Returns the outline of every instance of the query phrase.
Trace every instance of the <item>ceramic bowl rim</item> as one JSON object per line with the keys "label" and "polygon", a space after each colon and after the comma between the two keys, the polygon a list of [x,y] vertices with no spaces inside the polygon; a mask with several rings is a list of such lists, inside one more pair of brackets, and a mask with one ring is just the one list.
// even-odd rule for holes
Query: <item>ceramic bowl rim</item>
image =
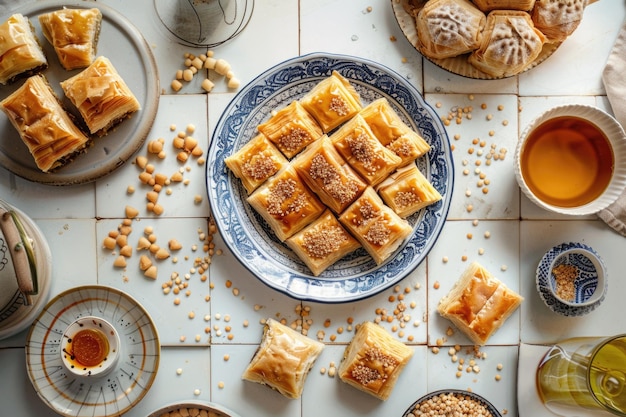
{"label": "ceramic bowl rim", "polygon": [[[525,127],[519,138],[514,155],[514,169],[517,182],[524,194],[534,203],[545,210],[561,214],[579,216],[594,214],[606,208],[616,200],[626,188],[626,133],[617,120],[605,111],[595,106],[584,104],[567,104],[553,107],[540,114]],[[547,121],[560,116],[572,116],[581,118],[593,124],[605,134],[611,145],[614,157],[614,165],[613,174],[607,187],[601,195],[594,200],[581,206],[573,207],[562,207],[549,204],[544,202],[535,196],[529,188],[521,172],[521,154],[526,144],[529,134],[537,127]]]}

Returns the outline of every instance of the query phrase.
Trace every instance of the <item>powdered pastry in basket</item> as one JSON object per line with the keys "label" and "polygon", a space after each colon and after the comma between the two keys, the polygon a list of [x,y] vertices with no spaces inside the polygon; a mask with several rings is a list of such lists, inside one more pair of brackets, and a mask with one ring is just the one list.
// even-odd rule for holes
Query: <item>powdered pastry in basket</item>
{"label": "powdered pastry in basket", "polygon": [[371,322],[365,322],[358,326],[357,330],[349,345],[345,349],[343,358],[338,369],[338,374],[341,380],[346,383],[381,400],[388,399],[402,371],[413,355],[413,350],[401,342],[395,339],[381,325]]}
{"label": "powdered pastry in basket", "polygon": [[38,17],[44,35],[53,47],[62,66],[67,70],[88,67],[95,59],[102,17],[100,10],[96,8],[86,9],[79,9],[66,8],[43,14]]}
{"label": "powdered pastry in basket", "polygon": [[513,10],[530,11],[533,7],[535,3],[535,0],[471,0],[480,10],[484,12],[488,12],[494,10]]}
{"label": "powdered pastry in basket", "polygon": [[429,58],[440,59],[456,56],[473,51],[479,47],[481,39],[481,33],[486,21],[484,13],[468,0],[431,0],[420,10],[416,18],[416,26],[420,51]]}
{"label": "powdered pastry in basket", "polygon": [[32,155],[39,169],[44,172],[48,172],[66,163],[79,152],[83,150],[88,142],[88,138],[76,127],[69,115],[65,112],[47,81],[43,75],[35,75],[30,77],[17,90],[0,102],[0,107],[6,114]]}
{"label": "powdered pastry in basket", "polygon": [[140,104],[108,58],[100,56],[91,65],[71,78],[60,83],[65,94],[80,113],[90,132],[98,136],[102,136],[119,123],[141,109]]}
{"label": "powdered pastry in basket", "polygon": [[546,39],[544,35],[535,27],[528,13],[521,11],[497,10],[489,13],[481,42],[480,47],[471,54],[468,59],[469,63],[485,73],[495,77],[504,77],[518,74],[531,65],[541,52]]}
{"label": "powdered pastry in basket", "polygon": [[26,17],[18,13],[11,16],[4,22],[0,26],[0,84],[5,85],[12,82],[20,77],[26,77],[34,74],[48,67],[48,65],[46,57],[34,33],[32,24]]}
{"label": "powdered pastry in basket", "polygon": [[242,375],[242,379],[249,381],[266,385],[279,392],[287,398],[296,399],[301,396],[306,378],[315,361],[323,349],[324,344],[305,336],[273,319],[268,318],[264,327],[263,338],[250,363]]}
{"label": "powdered pastry in basket", "polygon": [[531,14],[535,27],[541,31],[546,37],[548,42],[560,42],[566,39],[580,24],[588,0],[537,0]]}

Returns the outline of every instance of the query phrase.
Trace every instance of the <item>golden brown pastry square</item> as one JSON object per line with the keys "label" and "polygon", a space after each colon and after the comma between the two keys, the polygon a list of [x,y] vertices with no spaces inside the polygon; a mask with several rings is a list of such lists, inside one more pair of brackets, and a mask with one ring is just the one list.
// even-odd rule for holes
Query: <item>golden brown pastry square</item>
{"label": "golden brown pastry square", "polygon": [[286,240],[287,244],[308,267],[315,276],[319,276],[322,272],[346,255],[352,252],[361,246],[358,241],[344,229],[334,215],[330,210],[326,210],[322,215],[312,223],[291,237]]}
{"label": "golden brown pastry square", "polygon": [[522,11],[504,10],[496,10],[489,13],[479,48],[472,52],[468,58],[468,62],[476,68],[493,77],[505,77],[518,74],[530,66],[542,51],[546,38],[534,25],[528,13]]}
{"label": "golden brown pastry square", "polygon": [[341,156],[332,144],[328,136],[324,136],[313,143],[292,161],[292,165],[314,193],[336,214],[340,213],[354,201],[365,189],[367,185]]}
{"label": "golden brown pastry square", "polygon": [[268,318],[264,327],[263,337],[257,350],[250,363],[242,375],[242,379],[268,386],[290,399],[296,399],[300,397],[303,391],[306,378],[315,361],[324,347],[323,343],[313,340],[282,324],[273,319]]}
{"label": "golden brown pastry square", "polygon": [[482,32],[486,22],[485,14],[468,0],[430,0],[419,12],[416,18],[416,27],[418,38],[419,50],[429,58],[440,59],[452,57],[471,52],[479,47],[482,36]]}
{"label": "golden brown pastry square", "polygon": [[448,294],[440,300],[437,310],[441,316],[450,320],[454,325],[471,339],[475,344],[484,345],[492,334],[503,325],[507,319],[523,301],[523,297],[509,288],[478,263],[474,261],[465,271]]}
{"label": "golden brown pastry square", "polygon": [[442,199],[440,194],[420,171],[415,164],[411,164],[399,169],[379,185],[376,189],[379,194],[385,203],[390,207],[401,217],[405,218],[427,206],[432,204]]}
{"label": "golden brown pastry square", "polygon": [[0,102],[0,106],[27,146],[39,169],[44,172],[48,172],[65,164],[74,156],[85,148],[89,140],[76,126],[63,108],[43,74],[29,77],[17,90]]}
{"label": "golden brown pastry square", "polygon": [[357,114],[333,133],[330,139],[334,146],[342,156],[350,165],[368,184],[373,186],[379,183],[386,178],[402,163],[402,159],[393,152],[382,145],[382,144],[376,137],[365,121],[363,117]]}
{"label": "golden brown pastry square", "polygon": [[381,98],[372,102],[368,105],[359,113],[366,122],[376,137],[382,144],[393,152],[402,159],[401,166],[407,165],[425,154],[430,150],[430,146],[421,136],[402,121],[399,116],[391,106],[386,98]]}
{"label": "golden brown pastry square", "polygon": [[269,120],[259,125],[258,130],[274,143],[285,156],[290,159],[311,143],[319,138],[323,135],[322,129],[315,120],[304,108],[298,101],[294,101],[287,106],[271,116]]}
{"label": "golden brown pastry square", "polygon": [[125,119],[131,117],[134,112],[140,111],[140,104],[134,95],[108,58],[100,56],[91,65],[74,76],[62,82],[61,86],[66,96],[78,110],[91,133],[100,136],[106,135],[108,131]]}
{"label": "golden brown pastry square", "polygon": [[388,399],[402,371],[413,355],[413,350],[401,342],[395,339],[381,326],[372,322],[365,322],[359,326],[350,344],[346,347],[342,361],[338,369],[338,373],[341,380],[346,383],[381,400]]}
{"label": "golden brown pastry square", "polygon": [[241,180],[248,194],[252,193],[255,189],[289,163],[283,155],[263,134],[259,134],[247,143],[235,153],[225,159],[225,163],[235,176]]}
{"label": "golden brown pastry square", "polygon": [[303,106],[317,121],[321,127],[324,133],[328,133],[336,127],[348,120],[361,110],[362,106],[359,94],[346,78],[342,76],[337,72],[333,71],[331,76],[324,79],[311,89],[300,101]]}
{"label": "golden brown pastry square", "polygon": [[32,24],[26,17],[19,13],[12,15],[0,25],[0,84],[5,85],[10,83],[21,77],[27,77],[47,68],[48,64],[46,57],[34,32]]}
{"label": "golden brown pastry square", "polygon": [[248,197],[247,202],[265,219],[280,241],[284,241],[313,221],[324,212],[326,208],[300,178],[294,168],[290,165],[286,165],[281,171],[267,180]]}
{"label": "golden brown pastry square", "polygon": [[43,14],[38,17],[44,36],[53,47],[62,66],[67,70],[87,67],[95,60],[102,16],[100,10],[96,8],[84,9],[63,8],[63,9]]}
{"label": "golden brown pastry square", "polygon": [[381,264],[394,253],[394,252],[413,231],[409,223],[397,215],[391,208],[384,204],[380,197],[373,188],[368,187],[359,198],[340,215],[339,220],[361,244],[372,257],[377,264]]}

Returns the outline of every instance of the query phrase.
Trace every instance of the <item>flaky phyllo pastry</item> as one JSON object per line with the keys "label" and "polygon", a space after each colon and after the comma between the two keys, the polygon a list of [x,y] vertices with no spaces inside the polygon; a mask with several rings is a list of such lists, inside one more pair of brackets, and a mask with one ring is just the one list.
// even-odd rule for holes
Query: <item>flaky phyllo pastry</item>
{"label": "flaky phyllo pastry", "polygon": [[386,178],[402,163],[402,159],[393,152],[384,146],[376,137],[362,116],[357,114],[333,133],[330,140],[341,155],[350,165],[368,184],[373,186],[379,183]]}
{"label": "flaky phyllo pastry", "polygon": [[85,9],[77,9],[66,8],[43,14],[38,17],[44,35],[53,47],[62,66],[67,70],[88,67],[95,59],[102,15],[98,8]]}
{"label": "flaky phyllo pastry", "polygon": [[333,71],[331,76],[324,79],[312,88],[305,96],[300,99],[302,105],[317,121],[325,133],[329,132],[333,129],[351,118],[362,109],[360,97],[355,88],[342,76],[338,72]]}
{"label": "flaky phyllo pastry", "polygon": [[360,247],[359,242],[354,239],[351,234],[344,229],[330,210],[326,210],[318,219],[293,236],[287,239],[286,243],[309,268],[315,276],[317,276],[341,258]]}
{"label": "flaky phyllo pastry", "polygon": [[496,77],[504,77],[517,74],[528,68],[541,52],[546,39],[542,32],[536,29],[528,13],[521,11],[496,10],[489,13],[481,42],[480,47],[469,56],[468,60],[473,66],[487,74]]}
{"label": "flaky phyllo pastry", "polygon": [[479,10],[468,0],[430,0],[419,12],[416,18],[416,26],[420,51],[429,58],[441,59],[455,56],[470,52],[478,48],[481,40],[482,32],[486,19],[484,13]]}
{"label": "flaky phyllo pastry", "polygon": [[0,26],[0,84],[6,85],[21,76],[25,77],[34,74],[48,67],[47,60],[35,35],[33,29],[31,22],[24,16],[18,13],[11,16],[4,22]]}
{"label": "flaky phyllo pastry", "polygon": [[342,381],[381,400],[388,399],[402,371],[413,355],[413,350],[401,342],[395,339],[381,325],[371,322],[365,322],[360,325],[350,343],[345,349],[342,361],[338,369],[338,375]]}
{"label": "flaky phyllo pastry", "polygon": [[17,129],[23,141],[27,146],[39,169],[44,172],[48,172],[64,164],[84,148],[89,140],[75,125],[60,104],[52,89],[43,75],[36,75],[27,79],[23,85],[10,95],[0,102],[0,108],[5,112],[13,126]]}
{"label": "flaky phyllo pastry", "polygon": [[108,58],[100,56],[91,65],[71,78],[60,83],[65,94],[80,113],[90,132],[98,136],[102,136],[119,123],[141,109],[140,104]]}
{"label": "flaky phyllo pastry", "polygon": [[432,204],[442,199],[441,195],[420,171],[415,164],[411,164],[399,169],[381,183],[376,189],[384,202],[396,212],[401,217],[405,218],[427,206]]}
{"label": "flaky phyllo pastry", "polygon": [[366,122],[376,137],[382,144],[393,152],[402,159],[400,166],[406,165],[427,153],[430,149],[430,145],[416,132],[403,122],[399,116],[393,109],[386,98],[380,98],[367,105],[359,114]]}
{"label": "flaky phyllo pastry", "polygon": [[441,316],[450,320],[454,325],[471,339],[473,343],[484,345],[492,334],[498,329],[523,301],[522,297],[499,280],[477,262],[473,262],[464,272],[447,295],[440,300],[437,310]]}
{"label": "flaky phyllo pastry", "polygon": [[288,162],[281,152],[263,135],[260,134],[251,140],[235,153],[225,159],[225,163],[235,176],[241,180],[248,194],[252,193],[257,187],[284,167]]}
{"label": "flaky phyllo pastry", "polygon": [[315,361],[324,348],[324,344],[305,336],[273,319],[268,318],[265,324],[262,339],[258,348],[243,374],[241,379],[269,386],[289,399],[296,399],[301,396],[307,376]]}
{"label": "flaky phyllo pastry", "polygon": [[249,196],[247,200],[249,203],[270,226],[280,241],[284,241],[321,215],[326,208],[300,178],[291,165],[286,165],[282,170],[266,181]]}
{"label": "flaky phyllo pastry", "polygon": [[408,222],[396,214],[389,206],[385,205],[380,197],[373,188],[368,187],[359,198],[342,213],[339,217],[340,222],[346,227],[372,257],[377,264],[382,264],[402,243],[412,232],[412,228]]}
{"label": "flaky phyllo pastry", "polygon": [[540,30],[546,37],[548,42],[559,42],[565,40],[580,24],[588,0],[537,0],[531,14],[531,16],[536,28]]}
{"label": "flaky phyllo pastry", "polygon": [[325,135],[317,141],[313,143],[293,160],[292,163],[298,173],[308,186],[322,201],[328,207],[336,214],[340,213],[361,195],[367,185],[358,175],[338,152],[332,144],[329,138]]}
{"label": "flaky phyllo pastry", "polygon": [[315,120],[304,108],[298,101],[294,101],[270,117],[268,121],[259,125],[258,130],[277,146],[277,147],[286,157],[290,159],[323,134],[322,129]]}

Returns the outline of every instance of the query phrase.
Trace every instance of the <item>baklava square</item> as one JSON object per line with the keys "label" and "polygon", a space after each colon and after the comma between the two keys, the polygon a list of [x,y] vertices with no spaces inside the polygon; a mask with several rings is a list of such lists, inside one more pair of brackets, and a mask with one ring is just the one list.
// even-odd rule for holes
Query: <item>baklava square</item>
{"label": "baklava square", "polygon": [[518,307],[523,302],[523,297],[509,288],[502,282],[495,277],[485,268],[477,262],[473,262],[466,269],[447,295],[440,300],[437,310],[441,316],[450,320],[454,325],[471,339],[475,344],[484,345],[492,334],[503,325],[506,320]]}
{"label": "baklava square", "polygon": [[5,85],[10,83],[19,78],[24,78],[32,75],[47,68],[48,64],[46,57],[36,36],[31,22],[23,14],[17,13],[12,15],[0,25],[0,55],[2,58],[0,61],[0,84]]}
{"label": "baklava square", "polygon": [[351,118],[359,112],[362,108],[360,96],[356,90],[345,77],[341,76],[337,71],[333,71],[331,75],[321,81],[310,90],[300,101],[303,106],[317,121],[321,127],[324,133],[328,133],[338,126]]}
{"label": "baklava square", "polygon": [[287,160],[279,150],[263,135],[259,134],[247,143],[236,152],[225,159],[225,164],[241,182],[249,195],[259,186],[269,178],[275,174],[288,164]]}
{"label": "baklava square", "polygon": [[273,319],[268,318],[265,324],[262,339],[258,348],[242,376],[243,380],[262,384],[270,387],[290,399],[296,399],[300,397],[303,391],[306,378],[315,361],[324,348],[324,344],[305,336]]}
{"label": "baklava square", "polygon": [[313,143],[292,161],[294,167],[307,184],[334,213],[339,214],[354,201],[365,189],[367,185],[341,156],[332,144],[326,135]]}
{"label": "baklava square", "polygon": [[308,188],[291,165],[286,165],[282,170],[267,180],[249,196],[247,200],[256,211],[269,225],[280,241],[284,241],[313,221],[323,213],[326,208],[313,192]]}
{"label": "baklava square", "polygon": [[389,149],[385,148],[382,144],[376,137],[363,118],[358,114],[344,124],[330,136],[330,140],[342,156],[363,179],[370,185],[375,186],[387,177],[402,163],[402,159]]}
{"label": "baklava square", "polygon": [[69,115],[62,107],[44,75],[35,75],[30,77],[15,91],[0,102],[0,106],[28,148],[38,168],[44,172],[49,172],[67,163],[78,153],[84,151],[89,140],[73,122]]}
{"label": "baklava square", "polygon": [[360,114],[366,122],[376,137],[385,147],[389,149],[402,159],[400,166],[406,165],[412,162],[416,159],[426,154],[430,149],[430,145],[416,132],[403,122],[397,113],[391,106],[386,98],[381,98],[372,102],[361,110]]}
{"label": "baklava square", "polygon": [[344,228],[339,222],[333,213],[328,209],[312,223],[288,239],[286,243],[307,266],[315,276],[319,276],[322,272],[332,265],[341,258],[357,249],[361,246],[357,240],[349,233]]}
{"label": "baklava square", "polygon": [[292,158],[312,142],[320,138],[323,134],[322,129],[315,120],[304,108],[298,101],[293,101],[287,106],[283,108],[271,116],[269,120],[259,125],[258,130],[277,146],[277,147],[288,159]]}
{"label": "baklava square", "polygon": [[389,207],[385,204],[373,188],[368,187],[358,199],[339,216],[340,221],[361,244],[372,257],[377,264],[381,264],[390,257],[393,253],[413,231],[411,225],[405,220],[400,217]]}
{"label": "baklava square", "polygon": [[102,136],[125,119],[131,117],[134,112],[140,111],[140,104],[121,76],[108,58],[100,56],[85,69],[61,83],[61,87],[67,97],[80,113],[91,134]]}
{"label": "baklava square", "polygon": [[381,400],[388,399],[402,371],[413,355],[413,350],[400,341],[396,339],[381,326],[372,322],[366,322],[359,325],[353,338],[345,350],[343,358],[338,369],[338,374],[341,380],[346,383]]}
{"label": "baklava square", "polygon": [[405,218],[427,206],[433,204],[442,199],[441,195],[421,172],[414,163],[399,169],[386,179],[377,187],[377,191],[385,203],[390,207],[401,217]]}

